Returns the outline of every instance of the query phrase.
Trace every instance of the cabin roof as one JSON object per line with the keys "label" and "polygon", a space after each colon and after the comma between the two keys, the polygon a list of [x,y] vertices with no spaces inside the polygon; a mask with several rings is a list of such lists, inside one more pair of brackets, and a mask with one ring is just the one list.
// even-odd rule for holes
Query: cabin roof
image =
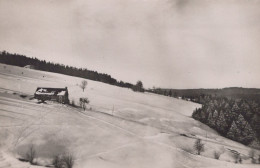
{"label": "cabin roof", "polygon": [[59,96],[64,96],[66,93],[66,91],[62,91],[57,94]]}
{"label": "cabin roof", "polygon": [[45,87],[37,87],[37,90],[41,89],[54,90],[62,90],[67,91],[67,90],[66,86],[65,88],[59,88]]}
{"label": "cabin roof", "polygon": [[36,95],[65,95],[67,91],[67,88],[50,88],[42,87],[38,87],[35,92]]}

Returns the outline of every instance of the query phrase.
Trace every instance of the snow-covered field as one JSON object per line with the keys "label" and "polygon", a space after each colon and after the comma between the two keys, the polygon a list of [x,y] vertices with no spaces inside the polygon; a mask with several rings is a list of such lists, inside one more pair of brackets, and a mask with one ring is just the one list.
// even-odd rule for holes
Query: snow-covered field
{"label": "snow-covered field", "polygon": [[[16,158],[24,157],[30,145],[34,144],[37,154],[37,163],[44,165],[48,165],[54,155],[66,152],[72,153],[76,159],[75,167],[80,168],[158,168],[221,167],[256,167],[260,166],[251,164],[248,155],[250,148],[220,136],[215,131],[191,118],[192,111],[201,106],[194,103],[163,96],[146,93],[137,93],[127,89],[89,80],[87,88],[84,93],[78,86],[83,79],[75,77],[0,64],[0,168],[11,167],[23,168],[28,167],[28,163],[20,162]],[[88,97],[90,101],[89,110],[85,111],[79,109],[49,101],[45,104],[40,104],[35,100],[30,98],[38,86],[47,87],[68,87],[70,100],[78,104],[79,97]],[[193,144],[199,137],[205,145],[205,152],[200,156],[194,154]],[[239,152],[243,160],[243,164],[235,164],[232,155],[232,150]],[[220,160],[214,159],[214,151],[221,153]],[[28,95],[24,99],[20,95]]]}

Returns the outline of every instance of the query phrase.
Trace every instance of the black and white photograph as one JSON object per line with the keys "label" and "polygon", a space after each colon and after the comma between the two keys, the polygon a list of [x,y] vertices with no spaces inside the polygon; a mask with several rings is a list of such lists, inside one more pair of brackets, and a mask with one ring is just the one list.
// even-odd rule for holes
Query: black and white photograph
{"label": "black and white photograph", "polygon": [[260,168],[260,0],[0,0],[0,168],[210,168]]}

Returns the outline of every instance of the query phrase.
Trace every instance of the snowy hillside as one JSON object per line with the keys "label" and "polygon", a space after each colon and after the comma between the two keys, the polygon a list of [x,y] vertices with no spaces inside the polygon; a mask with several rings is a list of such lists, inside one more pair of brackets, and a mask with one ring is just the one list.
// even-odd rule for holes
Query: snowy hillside
{"label": "snowy hillside", "polygon": [[[117,87],[102,83],[88,80],[87,88],[84,93],[79,85],[83,79],[75,77],[0,64],[0,167],[21,168],[29,167],[28,163],[21,162],[16,159],[24,157],[30,145],[34,144],[37,155],[37,164],[48,165],[54,155],[60,154],[69,151],[76,157],[75,167],[80,168],[90,167],[101,168],[157,168],[218,167],[259,167],[250,163],[248,156],[250,148],[220,136],[216,132],[205,125],[191,118],[192,111],[201,105],[164,96],[146,93],[136,93],[129,89]],[[69,93],[69,99],[77,104],[80,97],[88,97],[90,101],[89,110],[85,111],[70,106],[48,101],[40,104],[35,99],[30,99],[38,86],[47,87],[68,87]],[[205,150],[201,156],[196,155],[192,145],[199,137],[205,145]],[[232,151],[239,152],[243,160],[243,164],[235,164],[232,155]],[[220,153],[220,160],[213,159],[215,150]]]}

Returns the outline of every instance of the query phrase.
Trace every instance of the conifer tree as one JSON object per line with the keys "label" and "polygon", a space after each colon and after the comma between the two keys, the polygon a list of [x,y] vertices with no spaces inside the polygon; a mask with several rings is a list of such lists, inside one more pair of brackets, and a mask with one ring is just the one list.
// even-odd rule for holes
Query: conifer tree
{"label": "conifer tree", "polygon": [[212,112],[209,112],[208,118],[207,121],[208,125],[213,128],[215,127],[215,121],[213,120],[213,116]]}
{"label": "conifer tree", "polygon": [[206,123],[207,119],[207,113],[203,110],[201,110],[200,113],[200,118],[201,122]]}
{"label": "conifer tree", "polygon": [[251,127],[247,122],[246,125],[243,130],[242,133],[242,143],[246,144],[247,145],[249,144],[254,140],[255,136],[254,132]]}
{"label": "conifer tree", "polygon": [[219,117],[218,118],[216,122],[216,124],[217,128],[220,133],[225,135],[227,133],[228,129],[228,125],[225,119],[225,117],[223,113],[223,111],[220,111]]}
{"label": "conifer tree", "polygon": [[241,114],[240,114],[237,119],[236,122],[236,126],[237,124],[238,129],[242,131],[246,125],[247,123],[247,122]]}
{"label": "conifer tree", "polygon": [[225,113],[224,113],[226,121],[229,126],[231,126],[232,122],[233,122],[234,118],[230,109],[224,109]]}
{"label": "conifer tree", "polygon": [[218,111],[216,109],[213,114],[213,119],[216,121],[218,118]]}
{"label": "conifer tree", "polygon": [[236,140],[238,136],[239,138],[241,134],[241,133],[237,126],[235,122],[233,121],[231,126],[227,134],[227,137],[233,140]]}
{"label": "conifer tree", "polygon": [[232,107],[231,109],[231,113],[232,112],[234,116],[233,117],[237,116],[239,113],[239,107],[237,103],[238,102],[235,102]]}
{"label": "conifer tree", "polygon": [[253,117],[252,117],[250,125],[252,126],[256,133],[256,135],[259,141],[260,141],[260,115],[256,114],[255,113]]}
{"label": "conifer tree", "polygon": [[251,120],[252,116],[253,118],[253,113],[251,109],[250,111],[250,107],[244,100],[240,107],[241,111],[241,115],[242,113],[243,115],[247,120]]}
{"label": "conifer tree", "polygon": [[218,118],[218,112],[215,110],[214,112],[210,112],[208,118],[208,123],[210,127],[215,128],[216,128],[216,122]]}

